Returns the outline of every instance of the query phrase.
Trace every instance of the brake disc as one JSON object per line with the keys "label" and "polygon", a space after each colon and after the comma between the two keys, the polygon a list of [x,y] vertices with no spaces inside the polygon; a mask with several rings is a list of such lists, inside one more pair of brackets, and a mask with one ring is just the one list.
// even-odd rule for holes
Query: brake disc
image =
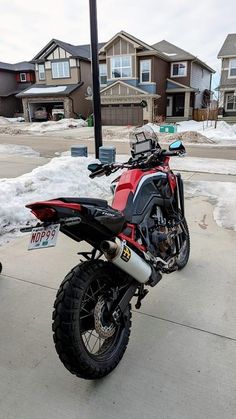
{"label": "brake disc", "polygon": [[105,306],[106,304],[105,300],[101,297],[99,297],[98,301],[95,307],[94,311],[95,329],[98,334],[101,338],[106,339],[112,337],[116,330],[116,325],[112,322],[105,322],[104,317],[104,312],[106,308]]}

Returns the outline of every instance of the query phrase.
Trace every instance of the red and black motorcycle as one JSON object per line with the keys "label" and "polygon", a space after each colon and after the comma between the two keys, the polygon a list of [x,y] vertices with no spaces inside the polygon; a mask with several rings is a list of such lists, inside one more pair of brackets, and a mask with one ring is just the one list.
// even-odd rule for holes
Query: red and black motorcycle
{"label": "red and black motorcycle", "polygon": [[127,169],[111,184],[114,195],[112,205],[103,199],[65,197],[26,205],[41,222],[32,231],[29,249],[54,246],[59,230],[77,242],[86,241],[91,247],[91,251],[79,253],[84,259],[68,273],[61,285],[54,304],[53,323],[54,340],[57,352],[65,367],[72,373],[86,379],[97,379],[109,374],[119,363],[127,347],[131,326],[131,299],[137,296],[136,309],[141,308],[141,302],[148,292],[147,287],[153,287],[161,280],[163,272],[167,274],[184,267],[188,263],[190,248],[190,238],[184,210],[184,197],[183,182],[180,174],[174,174],[169,167],[170,156],[183,155],[186,151],[180,140],[170,144],[169,151],[164,150],[155,142],[137,134],[132,151],[132,156],[127,163],[101,164],[91,164],[88,168],[91,172],[90,177],[109,175],[119,169]]}

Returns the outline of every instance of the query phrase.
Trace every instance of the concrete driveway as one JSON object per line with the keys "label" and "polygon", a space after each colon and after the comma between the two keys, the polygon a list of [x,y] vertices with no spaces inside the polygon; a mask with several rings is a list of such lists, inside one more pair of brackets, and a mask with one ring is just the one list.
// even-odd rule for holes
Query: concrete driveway
{"label": "concrete driveway", "polygon": [[61,364],[54,349],[51,330],[51,316],[53,303],[58,286],[69,269],[79,261],[76,252],[82,247],[61,235],[56,248],[31,252],[27,252],[27,237],[14,241],[0,249],[0,258],[3,263],[3,274],[0,278],[0,402],[2,419],[100,419],[104,418],[155,419],[227,419],[236,417],[236,333],[235,329],[236,315],[236,283],[235,278],[236,260],[233,254],[236,247],[236,236],[234,232],[217,227],[212,216],[212,206],[206,198],[187,199],[187,217],[189,221],[192,243],[191,259],[185,270],[164,277],[160,284],[150,291],[140,311],[133,311],[133,324],[130,341],[124,357],[117,369],[109,377],[97,382],[88,382],[72,376]]}

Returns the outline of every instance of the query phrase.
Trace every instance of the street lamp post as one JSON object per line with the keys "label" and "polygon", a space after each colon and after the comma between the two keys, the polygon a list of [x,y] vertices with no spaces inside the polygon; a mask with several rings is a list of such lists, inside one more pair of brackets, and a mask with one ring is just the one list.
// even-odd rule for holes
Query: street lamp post
{"label": "street lamp post", "polygon": [[97,13],[96,0],[89,0],[90,6],[90,23],[91,45],[92,71],[93,89],[93,106],[94,124],[95,146],[95,152],[96,158],[99,158],[99,147],[102,146],[102,141],[101,118],[101,105],[100,96],[99,73],[98,50],[98,45],[97,22]]}

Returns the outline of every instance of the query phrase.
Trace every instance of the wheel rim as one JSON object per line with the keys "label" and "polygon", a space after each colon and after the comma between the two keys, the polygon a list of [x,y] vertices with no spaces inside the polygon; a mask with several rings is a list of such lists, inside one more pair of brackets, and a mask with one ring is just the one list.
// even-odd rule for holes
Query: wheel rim
{"label": "wheel rim", "polygon": [[101,279],[96,279],[90,283],[82,299],[80,311],[80,332],[84,347],[89,355],[93,357],[97,360],[101,359],[105,353],[111,352],[116,346],[117,339],[119,339],[120,331],[120,327],[116,326],[114,333],[111,337],[106,338],[102,335],[98,333],[96,329],[95,322],[95,314],[94,316],[95,309],[99,301],[103,296],[105,291],[109,288],[107,282],[107,278],[99,278]]}

